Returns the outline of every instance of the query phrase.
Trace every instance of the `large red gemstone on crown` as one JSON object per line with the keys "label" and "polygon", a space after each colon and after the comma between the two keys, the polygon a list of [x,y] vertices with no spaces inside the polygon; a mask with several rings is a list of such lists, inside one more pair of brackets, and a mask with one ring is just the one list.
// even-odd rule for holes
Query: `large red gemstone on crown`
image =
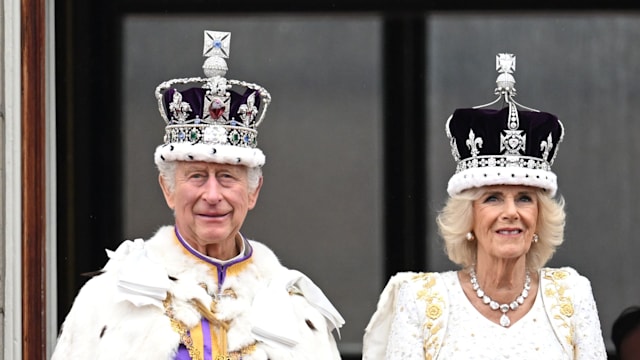
{"label": "large red gemstone on crown", "polygon": [[217,120],[218,119],[224,114],[225,109],[224,107],[222,108],[215,109],[211,108],[209,109],[209,113],[212,118]]}
{"label": "large red gemstone on crown", "polygon": [[212,118],[216,120],[220,118],[224,113],[226,108],[225,103],[218,99],[214,99],[209,107],[209,113],[211,117]]}

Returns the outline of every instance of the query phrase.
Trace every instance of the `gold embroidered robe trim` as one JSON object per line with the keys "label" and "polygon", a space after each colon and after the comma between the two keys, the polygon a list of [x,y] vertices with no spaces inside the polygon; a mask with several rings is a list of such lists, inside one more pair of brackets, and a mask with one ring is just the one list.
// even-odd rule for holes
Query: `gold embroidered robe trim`
{"label": "gold embroidered robe trim", "polygon": [[446,328],[447,310],[446,302],[443,296],[444,291],[437,281],[438,274],[434,273],[418,273],[410,280],[420,284],[419,289],[416,295],[419,300],[424,302],[425,320],[423,327],[425,360],[431,360],[436,358],[443,340],[443,334],[439,332]]}
{"label": "gold embroidered robe trim", "polygon": [[572,359],[575,353],[574,348],[575,345],[574,328],[572,321],[572,317],[574,313],[573,302],[570,289],[571,273],[564,269],[543,268],[540,272],[540,283],[543,302],[550,321],[558,339],[567,353],[568,353]]}

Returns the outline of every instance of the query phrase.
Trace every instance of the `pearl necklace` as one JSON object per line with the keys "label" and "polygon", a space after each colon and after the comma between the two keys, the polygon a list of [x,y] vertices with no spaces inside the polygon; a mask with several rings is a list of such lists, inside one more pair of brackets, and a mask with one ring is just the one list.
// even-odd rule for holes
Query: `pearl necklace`
{"label": "pearl necklace", "polygon": [[500,304],[492,299],[487,295],[483,291],[478,283],[475,268],[473,266],[470,271],[470,279],[473,289],[478,297],[482,299],[483,303],[488,305],[493,310],[499,310],[503,313],[500,319],[500,325],[504,327],[509,327],[511,321],[507,315],[508,310],[515,311],[519,306],[523,304],[529,293],[531,281],[529,270],[527,268],[524,286],[521,294],[513,301],[509,304]]}

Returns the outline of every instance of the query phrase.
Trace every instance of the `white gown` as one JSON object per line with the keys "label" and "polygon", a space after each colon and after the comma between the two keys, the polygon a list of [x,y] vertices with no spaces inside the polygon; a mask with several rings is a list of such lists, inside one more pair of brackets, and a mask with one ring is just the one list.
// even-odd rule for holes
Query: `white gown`
{"label": "white gown", "polygon": [[596,307],[588,280],[570,268],[556,269],[541,269],[541,281],[533,306],[526,315],[508,328],[504,328],[481,315],[464,294],[456,272],[434,273],[401,273],[392,278],[381,295],[377,310],[367,327],[364,339],[363,360],[377,360],[488,359],[537,359],[581,359],[607,359]]}

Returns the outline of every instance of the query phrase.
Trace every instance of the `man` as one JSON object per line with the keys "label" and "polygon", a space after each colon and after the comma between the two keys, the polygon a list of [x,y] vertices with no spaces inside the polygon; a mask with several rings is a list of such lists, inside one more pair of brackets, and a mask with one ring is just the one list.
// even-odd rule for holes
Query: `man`
{"label": "man", "polygon": [[[302,273],[282,267],[272,251],[263,244],[244,238],[240,231],[247,214],[256,204],[263,180],[261,170],[266,158],[257,146],[257,131],[271,99],[269,93],[259,85],[224,78],[230,39],[230,33],[205,31],[204,55],[208,57],[203,66],[206,78],[174,79],[160,84],[155,92],[161,114],[166,123],[164,143],[156,148],[155,162],[159,170],[159,180],[167,205],[175,214],[175,226],[164,226],[149,240],[126,241],[109,254],[110,260],[99,274],[87,282],[80,291],[65,321],[52,359],[227,359],[231,360],[340,359],[332,331],[344,325],[344,320],[317,286]],[[186,86],[195,83],[199,86],[179,90],[178,86]],[[232,87],[243,88],[243,92],[235,92]]]}

